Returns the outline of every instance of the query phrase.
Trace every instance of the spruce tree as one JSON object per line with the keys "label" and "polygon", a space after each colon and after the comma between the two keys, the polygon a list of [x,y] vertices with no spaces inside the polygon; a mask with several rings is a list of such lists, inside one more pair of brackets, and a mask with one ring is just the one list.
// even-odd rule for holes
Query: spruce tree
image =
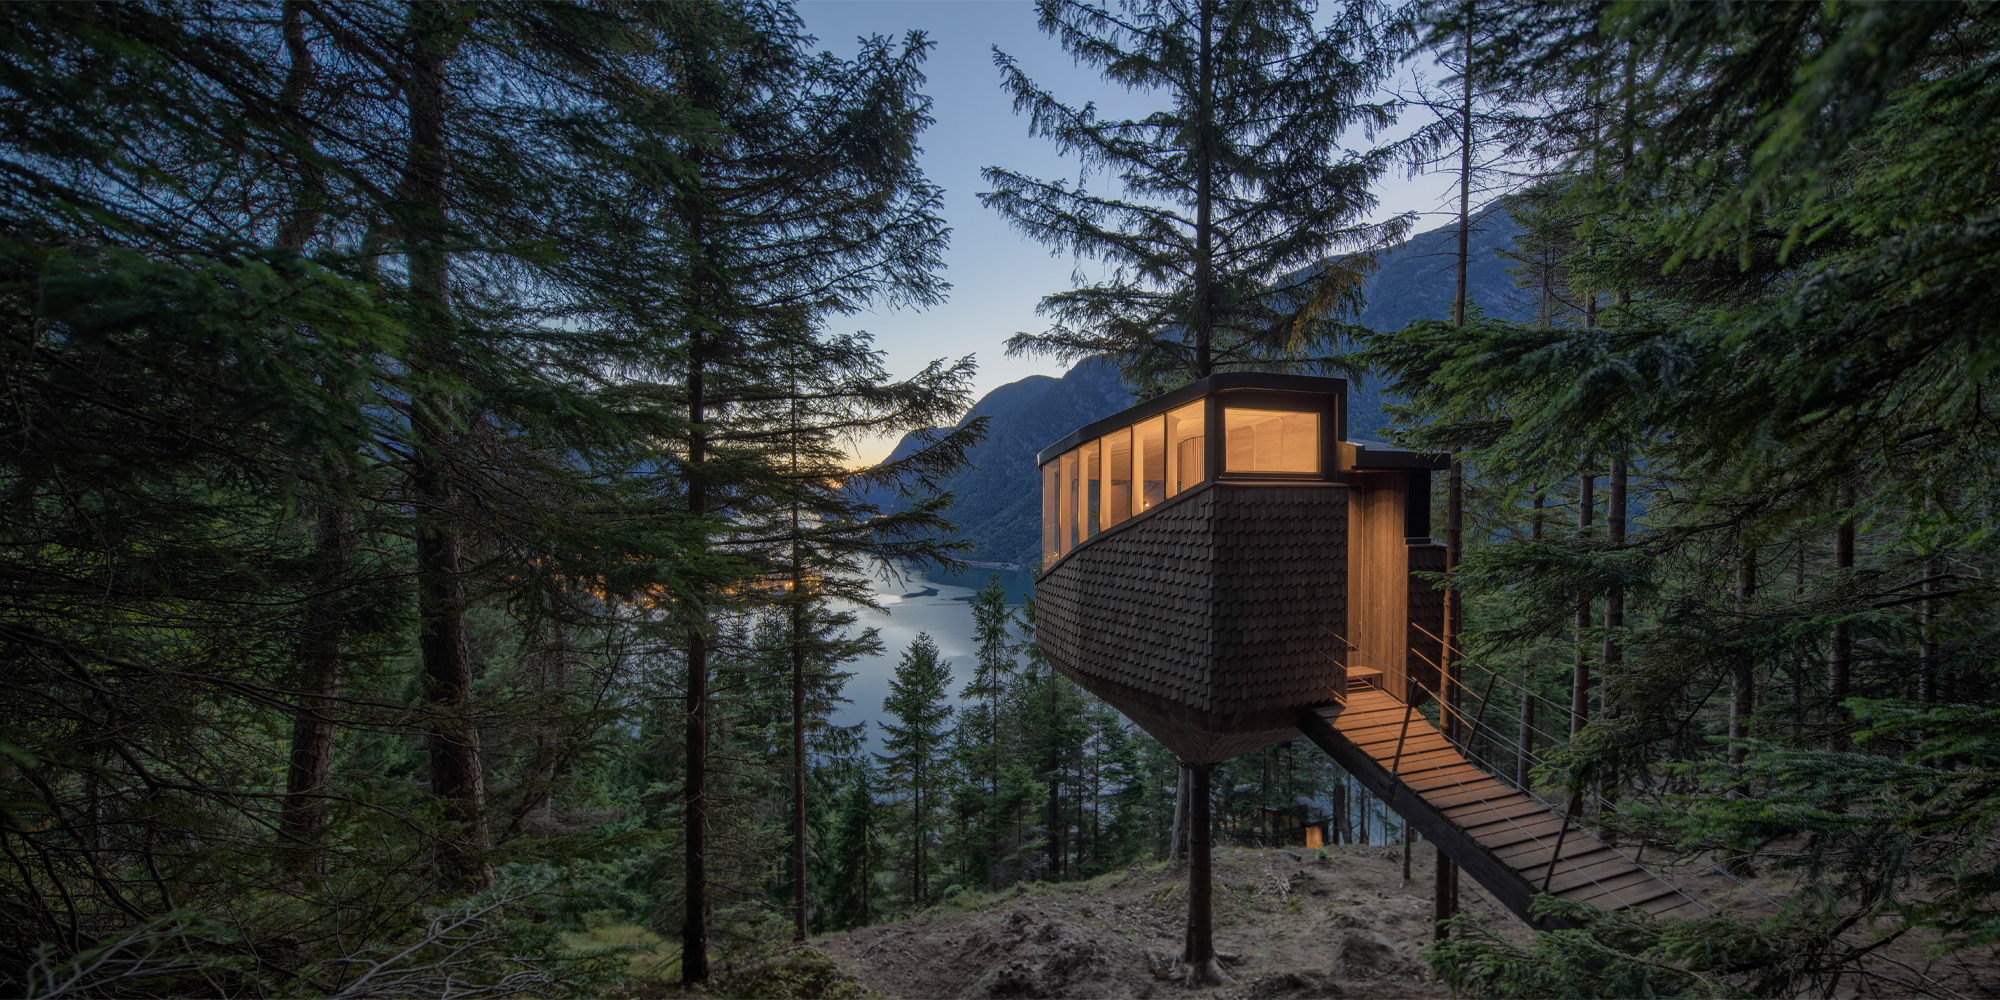
{"label": "spruce tree", "polygon": [[[1994,35],[1968,7],[1722,11],[1706,8],[1579,8],[1563,14],[1589,22],[1567,36],[1617,40],[1619,73],[1542,33],[1548,9],[1507,8],[1521,47],[1505,70],[1552,101],[1627,87],[1633,114],[1597,115],[1602,130],[1568,164],[1576,174],[1538,214],[1590,221],[1541,244],[1574,246],[1559,262],[1574,304],[1616,294],[1608,325],[1531,330],[1480,322],[1455,335],[1425,324],[1395,337],[1437,426],[1485,413],[1481,459],[1516,482],[1487,508],[1496,526],[1540,514],[1528,499],[1572,472],[1579,450],[1645,455],[1648,474],[1634,477],[1652,529],[1621,547],[1608,538],[1497,537],[1469,552],[1465,585],[1495,614],[1467,625],[1477,645],[1530,644],[1560,625],[1578,595],[1621,589],[1629,601],[1615,705],[1568,745],[1547,751],[1544,773],[1603,796],[1603,821],[1624,835],[1663,834],[1680,848],[1716,851],[1741,873],[1761,856],[1805,879],[1785,918],[1787,959],[1752,974],[1701,963],[1677,927],[1633,940],[1633,948],[1684,956],[1668,968],[1611,962],[1606,973],[1678,977],[1671,990],[1817,991],[1869,964],[1842,934],[1855,910],[1889,905],[1887,887],[1939,864],[1986,866],[1949,834],[1918,848],[1902,826],[1849,798],[1853,775],[1880,775],[1924,759],[1926,709],[1940,693],[1924,677],[1942,657],[1929,596],[1951,576],[1928,557],[1945,545],[1966,568],[1992,560],[1963,519],[1993,472],[1984,438],[1944,432],[1986,420],[1978,324],[1961,321],[1992,256],[1964,227],[1990,199],[1969,173],[1993,91],[1958,55],[1991,48]],[[1472,960],[1509,977],[1547,959],[1516,954],[1485,940],[1443,953],[1454,981],[1470,984]],[[1891,917],[1903,933],[1940,933],[1991,895]],[[1657,807],[1617,796],[1665,781],[1699,791]],[[1960,659],[1955,690],[1976,701],[1992,689],[1991,672]],[[1698,933],[1748,947],[1771,929],[1714,925]],[[1963,627],[1991,612],[1962,589],[1955,610]],[[1799,858],[1772,849],[1781,842],[1815,845]],[[1545,947],[1575,955],[1559,937]]]}
{"label": "spruce tree", "polygon": [[[937,192],[916,167],[916,137],[929,120],[918,69],[929,45],[917,34],[898,45],[880,37],[865,41],[856,60],[810,54],[795,13],[773,5],[679,4],[665,15],[661,86],[723,127],[687,151],[692,173],[664,204],[681,233],[664,297],[636,320],[660,328],[668,336],[686,422],[676,469],[689,513],[707,526],[698,550],[721,565],[742,560],[804,563],[811,547],[846,552],[888,549],[935,526],[942,501],[922,502],[870,533],[857,523],[871,513],[829,487],[825,440],[843,433],[943,424],[963,406],[968,365],[935,365],[908,382],[889,384],[863,341],[814,342],[826,320],[874,304],[927,304],[937,301],[945,286],[935,275],[945,237]],[[736,589],[711,583],[674,608],[685,651],[687,806],[683,979],[697,983],[707,977],[709,659],[715,607]],[[788,406],[801,390],[835,414],[811,418],[822,439],[809,445],[813,462],[793,473],[787,460]],[[950,467],[980,430],[967,426],[880,477]],[[778,546],[764,525],[784,520],[788,493],[820,518],[812,540],[800,531]],[[833,384],[803,390],[786,373],[804,371],[799,351],[832,351]],[[761,567],[742,562],[735,572],[747,576]]]}
{"label": "spruce tree", "polygon": [[1070,105],[1034,83],[1012,58],[995,50],[1006,88],[1036,133],[1104,179],[1106,190],[1041,179],[989,166],[982,200],[1026,235],[1059,251],[1104,263],[1111,272],[1099,282],[1047,295],[1040,308],[1053,322],[1046,332],[1016,334],[1008,350],[1075,359],[1106,353],[1130,383],[1150,394],[1217,371],[1290,366],[1347,368],[1333,351],[1347,328],[1332,321],[1358,305],[1368,254],[1402,234],[1408,221],[1364,222],[1377,203],[1369,187],[1394,162],[1394,150],[1344,151],[1343,142],[1352,130],[1370,135],[1394,122],[1392,108],[1372,97],[1390,64],[1370,4],[1341,4],[1315,28],[1315,7],[1299,2],[1234,4],[1213,0],[1153,0],[1114,7],[1046,0],[1039,5],[1040,25],[1075,58],[1118,86],[1161,96],[1163,107],[1141,118],[1103,119],[1094,104]]}
{"label": "spruce tree", "polygon": [[950,776],[942,755],[951,731],[947,727],[955,710],[948,702],[951,672],[949,663],[940,659],[934,641],[921,632],[900,658],[882,709],[897,721],[881,723],[883,752],[877,754],[886,774],[906,796],[909,821],[908,899],[911,910],[921,909],[930,901],[929,872],[935,861],[931,849],[940,790]]}
{"label": "spruce tree", "polygon": [[976,653],[973,675],[958,697],[974,702],[960,713],[959,729],[970,737],[964,741],[964,770],[970,780],[965,790],[974,833],[968,840],[969,877],[978,885],[994,888],[992,863],[1002,855],[1003,824],[1008,822],[1007,810],[1000,801],[1004,764],[1012,749],[1001,733],[1005,702],[1012,693],[1016,669],[1014,632],[1017,624],[1005,586],[996,572],[969,602]]}
{"label": "spruce tree", "polygon": [[[546,320],[550,303],[609,297],[610,289],[552,265],[546,231],[579,229],[573,177],[614,159],[649,170],[677,160],[671,144],[620,149],[550,138],[607,118],[604,94],[631,94],[630,28],[601,9],[555,4],[503,12],[289,4],[237,9],[10,8],[3,70],[9,132],[7,284],[17,355],[7,469],[9,537],[38,539],[40,556],[10,563],[6,685],[14,728],[4,739],[52,767],[32,810],[91,819],[15,841],[45,872],[94,871],[91,852],[122,851],[146,865],[147,893],[88,875],[47,884],[17,865],[9,898],[62,898],[78,909],[17,910],[9,970],[39,941],[61,942],[57,958],[182,906],[225,918],[248,943],[288,940],[285,975],[330,991],[329,941],[309,928],[321,913],[342,912],[342,935],[393,936],[409,912],[480,880],[487,864],[478,828],[496,812],[480,785],[506,788],[506,815],[538,811],[567,751],[546,736],[595,717],[562,699],[515,699],[500,649],[533,647],[588,658],[556,623],[486,646],[507,609],[558,607],[586,621],[609,599],[674,578],[671,516],[621,474],[657,452],[646,405],[608,391],[606,373],[639,350],[621,330]],[[472,61],[519,83],[510,88],[463,87]],[[484,670],[492,701],[471,710],[472,677]],[[654,121],[663,137],[686,134],[670,106]],[[81,716],[36,714],[69,703],[98,706]],[[65,692],[90,676],[97,692],[76,703]],[[162,765],[185,777],[168,790],[152,775]]]}

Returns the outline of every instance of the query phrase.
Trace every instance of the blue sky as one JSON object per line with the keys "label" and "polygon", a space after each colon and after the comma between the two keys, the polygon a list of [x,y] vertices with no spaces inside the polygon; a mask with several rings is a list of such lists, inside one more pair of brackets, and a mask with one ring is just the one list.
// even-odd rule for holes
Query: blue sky
{"label": "blue sky", "polygon": [[[1036,12],[1029,0],[804,0],[797,5],[808,29],[832,52],[852,54],[857,36],[922,30],[935,44],[926,71],[936,124],[923,137],[925,172],[944,189],[944,214],[953,231],[945,276],[954,286],[946,304],[926,310],[865,313],[846,319],[843,324],[873,333],[894,374],[909,375],[934,358],[975,354],[979,365],[975,396],[1032,374],[1061,375],[1062,365],[1049,358],[1006,357],[1003,341],[1014,332],[1043,328],[1034,306],[1042,296],[1071,286],[1077,263],[1021,236],[978,202],[977,194],[988,189],[979,172],[987,166],[1002,166],[1035,176],[1076,178],[1078,165],[1058,157],[1048,141],[1029,136],[1025,119],[1014,115],[991,55],[994,45],[1013,56],[1036,81],[1073,105],[1093,100],[1106,115],[1142,114],[1158,104],[1154,95],[1124,91],[1079,66],[1036,26]],[[1383,179],[1378,218],[1404,211],[1435,212],[1451,184],[1442,174],[1409,179],[1399,176]],[[864,462],[884,456],[894,441],[861,442],[855,456]],[[1420,221],[1420,229],[1442,224],[1442,218]]]}

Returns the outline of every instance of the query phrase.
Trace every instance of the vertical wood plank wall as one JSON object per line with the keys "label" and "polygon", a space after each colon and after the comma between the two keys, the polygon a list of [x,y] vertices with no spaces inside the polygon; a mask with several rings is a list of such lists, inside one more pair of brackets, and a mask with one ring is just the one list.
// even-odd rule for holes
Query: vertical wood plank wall
{"label": "vertical wood plank wall", "polygon": [[1350,668],[1370,668],[1383,671],[1383,690],[1400,699],[1405,685],[1408,611],[1407,559],[1404,526],[1405,475],[1400,472],[1344,472],[1338,478],[1349,485],[1350,546],[1348,556],[1349,640],[1355,647],[1346,660]]}
{"label": "vertical wood plank wall", "polygon": [[1418,694],[1418,704],[1440,691],[1440,666],[1443,662],[1441,639],[1444,635],[1444,594],[1432,580],[1421,577],[1418,573],[1442,573],[1446,568],[1446,550],[1444,545],[1430,544],[1406,546],[1408,571],[1407,600],[1408,613],[1407,667],[1424,690]]}

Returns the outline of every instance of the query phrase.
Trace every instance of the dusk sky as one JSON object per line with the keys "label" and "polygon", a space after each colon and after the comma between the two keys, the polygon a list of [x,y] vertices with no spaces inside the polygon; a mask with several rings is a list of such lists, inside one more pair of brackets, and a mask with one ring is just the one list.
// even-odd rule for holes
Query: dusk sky
{"label": "dusk sky", "polygon": [[[1069,287],[1078,263],[1018,234],[977,200],[988,187],[979,174],[986,166],[1003,166],[1039,177],[1076,179],[1079,165],[1057,156],[1052,143],[1029,135],[1026,119],[1015,115],[991,56],[994,45],[1016,58],[1035,80],[1073,105],[1093,100],[1106,115],[1139,115],[1160,105],[1158,95],[1124,91],[1077,64],[1037,27],[1035,7],[1026,0],[806,0],[797,6],[809,29],[831,51],[852,55],[857,36],[923,30],[935,44],[926,68],[936,124],[923,137],[925,171],[944,191],[944,213],[953,231],[945,276],[953,285],[948,302],[929,310],[862,313],[842,323],[874,334],[894,373],[907,376],[931,359],[975,354],[979,367],[975,396],[1031,374],[1061,375],[1065,366],[1050,358],[1007,357],[1003,341],[1014,332],[1043,328],[1034,308],[1043,295]],[[1411,180],[1398,174],[1383,179],[1376,219],[1406,211],[1437,212],[1450,188],[1450,177],[1435,174]],[[855,457],[863,462],[881,458],[895,441],[862,442]],[[1440,216],[1419,221],[1419,229],[1444,224]],[[1405,117],[1412,124],[1428,112],[1417,109]]]}

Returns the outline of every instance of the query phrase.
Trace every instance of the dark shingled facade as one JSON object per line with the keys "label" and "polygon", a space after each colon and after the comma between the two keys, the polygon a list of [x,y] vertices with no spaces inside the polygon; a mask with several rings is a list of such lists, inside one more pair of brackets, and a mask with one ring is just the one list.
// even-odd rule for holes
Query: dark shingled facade
{"label": "dark shingled facade", "polygon": [[1337,483],[1254,484],[1225,481],[1207,483],[1108,531],[1063,559],[1037,585],[1038,644],[1055,668],[1130,715],[1186,761],[1218,762],[1295,735],[1299,710],[1332,702],[1345,685],[1344,646],[1346,595],[1347,487]]}

